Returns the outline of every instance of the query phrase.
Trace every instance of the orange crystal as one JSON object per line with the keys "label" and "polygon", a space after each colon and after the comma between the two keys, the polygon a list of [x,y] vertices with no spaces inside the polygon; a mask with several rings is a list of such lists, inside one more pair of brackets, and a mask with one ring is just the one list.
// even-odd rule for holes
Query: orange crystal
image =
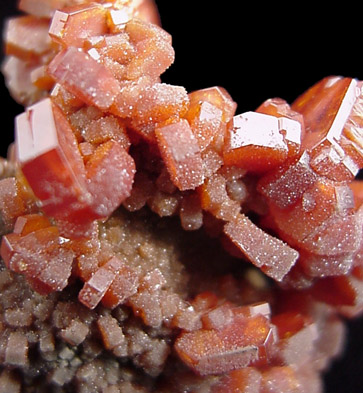
{"label": "orange crystal", "polygon": [[191,102],[190,108],[186,116],[186,118],[190,124],[193,131],[198,141],[201,150],[205,150],[215,137],[217,133],[224,133],[225,124],[222,121],[223,111],[219,108],[207,101],[198,101],[189,95]]}
{"label": "orange crystal", "polygon": [[[273,99],[268,99],[257,108],[255,112],[263,113],[277,117],[281,118],[280,128],[280,132],[284,135],[288,148],[288,158],[293,157],[299,154],[301,146],[301,142],[305,134],[304,117],[296,111],[292,110],[289,104],[285,101],[279,98],[275,98]],[[293,120],[299,123],[300,127],[297,123],[292,123],[288,120]],[[284,125],[285,121],[288,124]]]}
{"label": "orange crystal", "polygon": [[[346,207],[339,203],[339,192],[341,188],[345,188],[347,192],[350,188],[346,186],[337,186],[332,182],[324,180],[318,180],[304,192],[299,202],[289,209],[281,209],[271,203],[271,213],[279,229],[294,242],[300,246],[302,246],[304,239],[328,219],[337,212],[342,211],[348,212],[353,207],[351,204]],[[350,200],[353,204],[352,194]]]}
{"label": "orange crystal", "polygon": [[[63,217],[69,215],[70,210],[77,209],[86,203],[87,194],[85,171],[75,138],[68,122],[64,114],[50,99],[46,99],[28,108],[26,112],[18,116],[16,120],[16,136],[17,158],[24,174],[35,195],[41,200],[43,209],[48,215],[56,217]],[[38,177],[41,172],[43,177]]]}
{"label": "orange crystal", "polygon": [[212,87],[194,91],[189,94],[190,101],[192,106],[199,103],[197,102],[207,102],[222,111],[222,120],[224,123],[228,123],[234,115],[237,107],[237,103],[233,101],[232,97],[229,94],[223,87],[217,86]]}
{"label": "orange crystal", "polygon": [[19,216],[16,221],[14,227],[13,233],[23,236],[43,228],[50,227],[51,225],[50,221],[46,216],[38,214],[29,214],[27,215]]}
{"label": "orange crystal", "polygon": [[249,112],[235,116],[232,121],[227,130],[224,152],[224,160],[227,165],[235,165],[253,172],[264,172],[281,164],[288,158],[288,146],[285,138],[291,142],[299,145],[301,131],[301,127],[300,123],[290,119],[281,117],[282,118],[255,112]]}
{"label": "orange crystal", "polygon": [[[75,138],[69,123],[62,111],[50,99],[46,99],[31,107],[17,118],[17,155],[22,170],[34,193],[41,201],[44,212],[52,217],[77,223],[88,223],[94,219],[108,216],[130,193],[135,169],[133,160],[122,146],[115,141],[111,140],[101,145],[93,153],[85,167]],[[37,176],[38,170],[43,174],[43,179]],[[112,183],[104,175],[113,177]]]}
{"label": "orange crystal", "polygon": [[265,196],[270,203],[278,206],[279,208],[284,209],[288,208],[293,205],[301,199],[305,191],[314,184],[318,177],[318,175],[314,172],[310,166],[310,155],[305,151],[297,160],[288,161],[276,169],[271,171],[261,178],[257,187],[258,191]]}
{"label": "orange crystal", "polygon": [[24,196],[24,192],[22,189],[22,185],[19,181],[14,178],[8,178],[0,180],[0,209],[3,221],[6,226],[10,226],[14,225],[16,218],[21,215],[27,212],[26,200]]}
{"label": "orange crystal", "polygon": [[363,164],[362,153],[362,123],[360,106],[363,98],[362,91],[362,83],[352,78],[327,77],[315,85],[293,103],[292,108],[304,116],[306,131],[302,146],[304,150],[309,151],[311,155],[311,166],[316,172],[333,180],[340,181],[352,180]]}
{"label": "orange crystal", "polygon": [[[318,83],[296,100],[292,106],[278,98],[267,100],[254,111],[235,115],[237,105],[221,86],[193,91],[161,82],[160,75],[172,64],[175,55],[170,34],[148,21],[160,22],[152,1],[20,0],[19,8],[29,14],[8,20],[5,37],[7,57],[4,72],[13,96],[29,108],[17,117],[15,176],[0,180],[0,206],[3,234],[0,253],[7,268],[23,275],[31,288],[44,296],[79,281],[84,284],[77,298],[87,309],[77,306],[69,295],[52,296],[42,302],[27,288],[15,297],[30,296],[23,304],[7,306],[13,275],[0,271],[5,308],[1,321],[5,366],[16,366],[24,375],[29,367],[28,348],[32,355],[39,335],[40,360],[47,348],[53,354],[62,346],[61,360],[77,349],[77,356],[66,371],[60,362],[45,364],[51,370],[45,382],[61,388],[69,383],[82,389],[89,379],[93,389],[149,390],[132,382],[133,365],[155,384],[151,389],[161,391],[251,392],[255,393],[303,391],[319,392],[319,374],[340,351],[344,328],[339,316],[353,317],[363,312],[362,184],[352,180],[362,165],[362,82],[350,78],[330,77]],[[182,228],[196,233],[174,242],[172,233],[168,233],[166,245],[159,243],[160,220],[145,236],[145,213],[148,208],[161,217],[179,215]],[[139,214],[139,227],[133,231],[133,218],[121,219],[124,207],[132,213],[145,207]],[[201,226],[212,238],[219,239],[231,258],[202,237]],[[114,358],[128,359],[126,375],[123,361],[108,373]],[[37,333],[48,326],[57,328],[58,335]],[[13,382],[6,369],[0,376],[7,386]],[[171,350],[186,367],[175,367]],[[53,309],[39,321],[40,307]],[[208,247],[200,260],[195,248]],[[107,382],[100,376],[107,369]],[[27,308],[36,302],[33,314]]]}
{"label": "orange crystal", "polygon": [[123,332],[116,319],[109,315],[105,315],[100,317],[97,321],[97,325],[100,331],[106,349],[111,350],[119,354],[121,349],[126,356],[127,349],[126,348],[127,344],[125,336]]}
{"label": "orange crystal", "polygon": [[267,319],[261,315],[257,315],[252,317],[247,317],[237,308],[232,310],[232,315],[229,322],[227,319],[224,324],[218,329],[214,328],[210,329],[203,328],[192,332],[183,332],[177,339],[175,345],[175,349],[183,361],[201,375],[205,375],[219,373],[224,373],[236,369],[245,367],[259,360],[259,349],[265,346],[266,342],[271,330]]}
{"label": "orange crystal", "polygon": [[106,307],[112,309],[123,303],[128,298],[136,293],[138,285],[138,276],[136,272],[130,269],[124,262],[119,269],[117,274],[110,286],[105,293],[102,299],[102,304]]}
{"label": "orange crystal", "polygon": [[37,19],[28,15],[8,19],[7,23],[5,40],[6,44],[5,50],[7,55],[11,55],[26,61],[29,62],[36,62],[39,57],[50,51],[50,40],[48,35],[49,23],[43,19]]}
{"label": "orange crystal", "polygon": [[86,281],[78,296],[79,301],[87,307],[93,310],[99,303],[112,283],[116,276],[116,271],[113,269],[112,264],[113,260],[100,268]]}
{"label": "orange crystal", "polygon": [[52,22],[49,29],[49,36],[55,41],[65,46],[82,47],[84,42],[90,37],[104,34],[107,32],[106,13],[106,9],[98,4],[91,4],[88,6],[77,6],[61,11],[56,11],[52,19]]}

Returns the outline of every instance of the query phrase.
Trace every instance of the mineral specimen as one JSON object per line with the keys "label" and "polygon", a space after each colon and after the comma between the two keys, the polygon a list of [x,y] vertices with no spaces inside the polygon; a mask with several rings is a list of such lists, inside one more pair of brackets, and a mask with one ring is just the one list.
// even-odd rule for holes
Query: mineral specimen
{"label": "mineral specimen", "polygon": [[189,92],[183,87],[162,83],[161,75],[175,60],[171,37],[160,26],[155,4],[148,0],[21,0],[18,7],[24,14],[8,19],[4,33],[6,57],[2,70],[11,95],[26,108],[15,121],[15,141],[8,158],[0,161],[1,264],[0,271],[0,392],[102,392],[289,393],[322,392],[321,375],[341,352],[344,344],[344,319],[359,316],[363,311],[363,185],[355,176],[363,165],[362,81],[333,76],[323,79],[290,104],[278,97],[263,102],[256,110],[236,114],[237,105],[225,89],[217,86]]}

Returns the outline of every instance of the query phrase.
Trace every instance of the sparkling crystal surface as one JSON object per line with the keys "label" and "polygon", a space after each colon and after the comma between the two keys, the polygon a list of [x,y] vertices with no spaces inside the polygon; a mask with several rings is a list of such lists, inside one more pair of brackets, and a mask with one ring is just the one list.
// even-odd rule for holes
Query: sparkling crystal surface
{"label": "sparkling crystal surface", "polygon": [[322,375],[344,348],[345,321],[363,314],[363,183],[355,177],[363,165],[362,112],[362,82],[349,77],[326,76],[290,104],[280,98],[272,98],[246,112],[236,114],[237,104],[223,87],[217,86],[192,91],[165,82],[163,74],[175,60],[172,36],[161,27],[155,4],[150,0],[21,0],[18,8],[25,14],[10,18],[4,25],[4,77],[11,94],[25,109],[15,120],[15,140],[6,159],[0,159],[0,257],[0,391],[52,391],[172,393],[192,392],[199,393],[322,393]]}

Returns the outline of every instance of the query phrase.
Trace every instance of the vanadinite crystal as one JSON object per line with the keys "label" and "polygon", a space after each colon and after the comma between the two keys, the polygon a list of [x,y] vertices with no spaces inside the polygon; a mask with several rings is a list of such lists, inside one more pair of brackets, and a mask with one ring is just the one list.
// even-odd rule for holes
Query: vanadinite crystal
{"label": "vanadinite crystal", "polygon": [[6,160],[0,159],[1,266],[0,271],[0,392],[40,391],[110,393],[124,392],[267,393],[322,393],[322,374],[343,349],[345,330],[344,319],[360,316],[363,310],[363,183],[355,178],[363,163],[362,82],[352,78],[327,77],[301,95],[291,105],[279,97],[266,100],[256,110],[236,114],[237,105],[224,87],[216,86],[190,92],[162,81],[162,74],[175,61],[171,36],[159,26],[158,12],[152,0],[21,0],[18,7],[24,14],[10,18],[5,25],[5,61],[2,70],[11,95],[26,108],[15,120],[15,141]]}

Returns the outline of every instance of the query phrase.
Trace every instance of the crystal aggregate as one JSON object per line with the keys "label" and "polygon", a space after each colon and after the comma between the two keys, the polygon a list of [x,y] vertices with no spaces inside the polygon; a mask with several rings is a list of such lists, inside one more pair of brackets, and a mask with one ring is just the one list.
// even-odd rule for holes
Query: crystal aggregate
{"label": "crystal aggregate", "polygon": [[8,19],[4,33],[6,57],[2,69],[9,92],[26,109],[15,120],[15,142],[7,160],[1,161],[0,200],[1,223],[0,318],[0,392],[19,392],[36,385],[41,391],[120,392],[226,392],[287,393],[323,392],[322,374],[343,350],[345,330],[344,318],[355,318],[363,313],[363,185],[356,177],[363,164],[363,82],[352,78],[331,76],[319,81],[290,104],[280,98],[270,98],[253,111],[236,114],[237,105],[225,89],[217,86],[189,92],[183,87],[163,83],[161,76],[175,60],[171,36],[160,27],[157,9],[152,1],[20,0],[19,9],[25,14]]}

